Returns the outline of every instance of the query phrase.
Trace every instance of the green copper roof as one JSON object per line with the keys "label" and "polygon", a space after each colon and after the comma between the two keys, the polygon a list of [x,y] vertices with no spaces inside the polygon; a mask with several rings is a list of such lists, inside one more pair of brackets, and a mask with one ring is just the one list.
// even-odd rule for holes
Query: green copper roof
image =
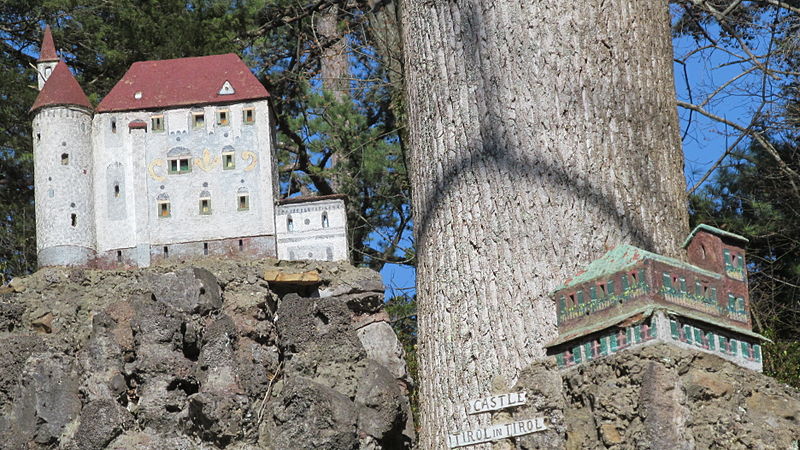
{"label": "green copper roof", "polygon": [[686,248],[698,231],[702,230],[720,236],[726,237],[745,242],[746,243],[750,241],[748,239],[740,235],[730,232],[705,224],[698,224],[694,229],[687,237],[684,242],[682,246]]}
{"label": "green copper roof", "polygon": [[602,257],[592,262],[581,272],[569,279],[562,285],[557,287],[553,292],[581,284],[588,281],[609,276],[621,271],[629,269],[648,259],[658,261],[672,266],[697,272],[709,277],[719,279],[722,275],[701,268],[676,259],[656,254],[628,244],[622,244],[609,251]]}

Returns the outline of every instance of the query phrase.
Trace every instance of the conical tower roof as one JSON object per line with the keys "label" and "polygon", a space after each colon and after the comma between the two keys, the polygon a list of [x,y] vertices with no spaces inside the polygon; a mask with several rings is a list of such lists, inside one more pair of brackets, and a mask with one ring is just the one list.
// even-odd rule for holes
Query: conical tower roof
{"label": "conical tower roof", "polygon": [[84,92],[70,71],[65,62],[59,61],[37,97],[30,111],[32,112],[43,107],[52,106],[70,105],[84,107],[91,110],[91,105]]}
{"label": "conical tower roof", "polygon": [[47,62],[58,61],[58,57],[56,51],[52,34],[49,24],[45,29],[40,49],[39,56],[37,62]]}

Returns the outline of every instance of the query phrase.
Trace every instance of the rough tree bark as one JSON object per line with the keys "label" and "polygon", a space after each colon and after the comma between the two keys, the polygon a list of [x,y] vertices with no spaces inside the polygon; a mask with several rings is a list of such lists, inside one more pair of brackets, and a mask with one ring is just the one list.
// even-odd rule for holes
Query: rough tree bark
{"label": "rough tree bark", "polygon": [[318,35],[318,44],[323,48],[320,63],[320,72],[323,88],[331,92],[337,100],[342,101],[349,97],[349,80],[350,76],[346,40],[342,31],[338,27],[338,6],[334,4],[320,13],[316,21],[316,28]]}
{"label": "rough tree bark", "polygon": [[422,425],[420,447],[425,449],[446,447],[446,433],[488,423],[486,417],[466,416],[465,401],[488,392],[493,382],[515,383],[518,371],[543,353],[542,345],[555,336],[555,312],[547,293],[580,267],[622,242],[678,257],[680,243],[688,225],[671,64],[672,53],[666,0],[589,0],[581,2],[512,0],[404,0],[402,11],[406,85],[410,139],[408,159],[412,186],[418,261],[417,274]]}

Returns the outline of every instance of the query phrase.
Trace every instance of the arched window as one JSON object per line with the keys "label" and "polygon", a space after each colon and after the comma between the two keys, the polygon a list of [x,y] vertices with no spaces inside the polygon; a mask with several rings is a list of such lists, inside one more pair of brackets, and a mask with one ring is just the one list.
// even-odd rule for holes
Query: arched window
{"label": "arched window", "polygon": [[292,232],[294,227],[293,226],[293,220],[291,216],[288,216],[287,219],[287,230],[288,232]]}
{"label": "arched window", "polygon": [[322,213],[322,214],[321,222],[322,228],[328,228],[329,226],[329,221],[327,212],[326,211]]}
{"label": "arched window", "polygon": [[175,147],[167,152],[168,172],[170,174],[182,174],[191,172],[191,153],[189,149],[182,147]]}
{"label": "arched window", "polygon": [[157,214],[159,218],[166,218],[171,216],[171,206],[169,197],[166,193],[162,193],[157,196]]}

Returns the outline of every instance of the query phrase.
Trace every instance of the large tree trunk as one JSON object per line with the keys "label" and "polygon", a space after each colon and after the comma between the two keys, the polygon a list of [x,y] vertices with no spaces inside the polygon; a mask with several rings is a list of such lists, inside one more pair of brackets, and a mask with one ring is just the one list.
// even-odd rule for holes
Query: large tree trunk
{"label": "large tree trunk", "polygon": [[487,414],[466,417],[465,401],[490,392],[493,383],[513,384],[521,368],[543,354],[543,344],[555,336],[555,311],[547,292],[578,269],[622,242],[678,257],[680,243],[688,225],[671,64],[672,53],[666,0],[587,0],[582,2],[513,0],[404,0],[402,12],[409,133],[409,155],[418,261],[417,275],[422,428],[421,449],[445,447],[446,433],[487,423]]}
{"label": "large tree trunk", "polygon": [[320,64],[320,72],[323,89],[329,90],[337,100],[342,101],[349,97],[349,81],[350,75],[346,41],[342,30],[338,28],[338,6],[334,4],[319,13],[316,23],[316,29],[318,33],[318,41],[322,49]]}

